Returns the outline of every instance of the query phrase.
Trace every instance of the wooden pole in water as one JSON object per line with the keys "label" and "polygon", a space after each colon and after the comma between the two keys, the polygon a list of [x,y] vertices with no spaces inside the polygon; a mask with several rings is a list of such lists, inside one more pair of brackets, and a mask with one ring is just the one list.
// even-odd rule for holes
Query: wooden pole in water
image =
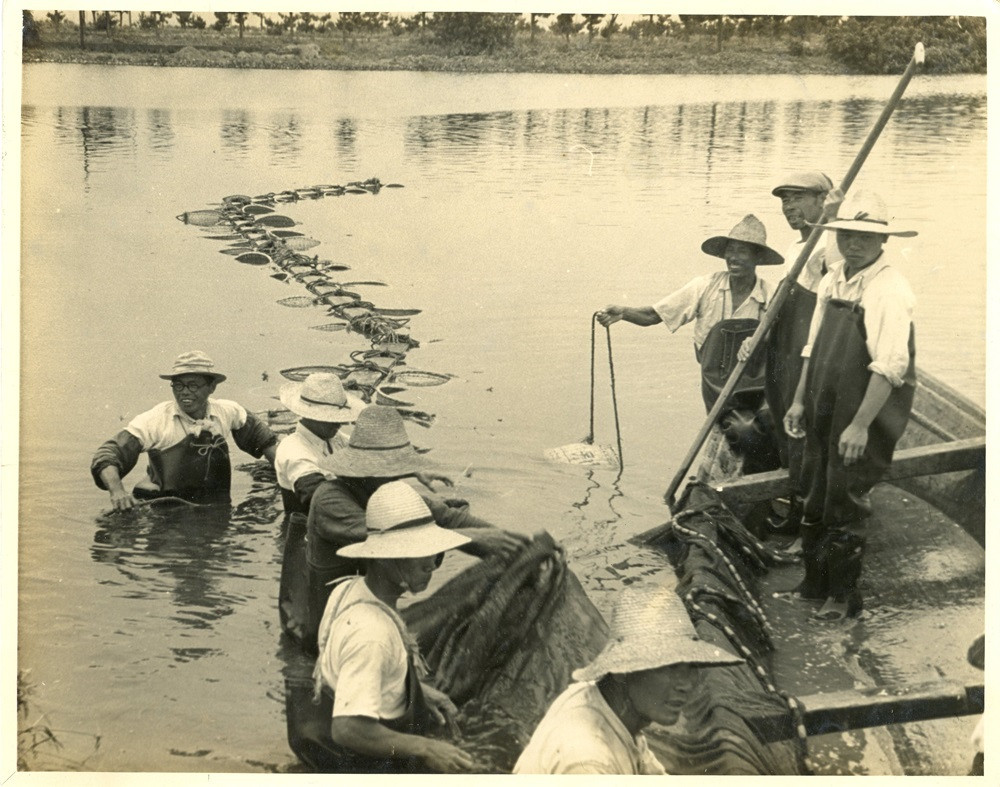
{"label": "wooden pole in water", "polygon": [[[740,379],[747,365],[778,315],[789,291],[789,282],[795,281],[815,247],[823,230],[814,227],[788,274],[781,283],[756,331],[748,341],[749,359],[737,363],[664,495],[665,502],[672,507],[675,501],[676,493],[701,449],[704,442]],[[846,194],[896,107],[916,70],[924,61],[924,46],[919,42],[897,86],[871,130],[850,168],[840,184],[840,189]]]}

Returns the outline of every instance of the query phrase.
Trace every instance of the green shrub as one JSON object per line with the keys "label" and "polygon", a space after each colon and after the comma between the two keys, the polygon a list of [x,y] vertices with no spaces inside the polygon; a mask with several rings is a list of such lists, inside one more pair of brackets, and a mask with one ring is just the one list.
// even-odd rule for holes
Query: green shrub
{"label": "green shrub", "polygon": [[922,42],[926,50],[926,69],[928,73],[986,72],[986,32],[985,19],[978,17],[853,17],[827,28],[825,39],[827,52],[853,71],[860,73],[882,74],[900,72],[909,61],[918,42]]}
{"label": "green shrub", "polygon": [[446,12],[434,14],[429,25],[433,31],[437,42],[447,45],[457,54],[468,55],[494,51],[512,46],[518,14],[513,13],[474,13]]}

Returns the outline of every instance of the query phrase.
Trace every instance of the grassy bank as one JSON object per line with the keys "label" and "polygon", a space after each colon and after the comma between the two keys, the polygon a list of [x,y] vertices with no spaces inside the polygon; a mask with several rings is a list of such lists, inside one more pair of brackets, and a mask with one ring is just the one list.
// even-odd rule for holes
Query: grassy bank
{"label": "grassy bank", "polygon": [[335,32],[276,36],[248,28],[241,39],[235,30],[214,31],[164,28],[154,32],[135,29],[87,30],[82,50],[78,30],[64,24],[59,30],[42,24],[39,44],[25,48],[23,62],[56,62],[131,65],[356,70],[409,70],[455,72],[641,74],[737,73],[742,74],[844,74],[850,71],[826,54],[821,37],[798,39],[752,36],[731,39],[717,52],[714,37],[703,36],[633,39],[623,35],[608,38],[573,35],[569,40],[547,33],[516,35],[512,46],[489,54],[461,55],[419,33],[399,35],[384,31],[362,37],[346,38]]}

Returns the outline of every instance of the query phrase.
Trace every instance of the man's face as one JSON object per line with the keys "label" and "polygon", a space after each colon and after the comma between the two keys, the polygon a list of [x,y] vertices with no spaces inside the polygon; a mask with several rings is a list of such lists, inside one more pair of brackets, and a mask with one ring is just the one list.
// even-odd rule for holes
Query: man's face
{"label": "man's face", "polygon": [[625,675],[626,687],[631,704],[638,714],[649,721],[669,726],[676,722],[682,710],[695,690],[698,679],[698,667],[688,664],[675,664]]}
{"label": "man's face", "polygon": [[440,564],[443,555],[433,555],[425,557],[397,559],[393,561],[398,569],[399,575],[405,586],[411,593],[419,593],[427,588],[434,571]]}
{"label": "man's face", "polygon": [[873,262],[881,253],[883,244],[887,240],[887,236],[882,234],[839,229],[837,233],[837,246],[847,265],[851,268],[856,270],[864,267]]}
{"label": "man's face", "polygon": [[193,418],[201,418],[205,416],[209,395],[214,392],[216,385],[214,379],[198,374],[184,374],[171,378],[171,386],[175,400],[181,411]]}
{"label": "man's face", "polygon": [[794,230],[800,230],[807,226],[807,223],[816,223],[821,218],[825,195],[821,192],[788,189],[779,191],[779,196],[781,200],[782,211],[790,227]]}
{"label": "man's face", "polygon": [[306,418],[302,417],[299,421],[317,436],[324,440],[332,439],[337,433],[342,425],[341,423],[336,423]]}
{"label": "man's face", "polygon": [[758,257],[757,248],[750,244],[735,240],[728,240],[724,254],[728,269],[731,275],[739,277],[754,276]]}

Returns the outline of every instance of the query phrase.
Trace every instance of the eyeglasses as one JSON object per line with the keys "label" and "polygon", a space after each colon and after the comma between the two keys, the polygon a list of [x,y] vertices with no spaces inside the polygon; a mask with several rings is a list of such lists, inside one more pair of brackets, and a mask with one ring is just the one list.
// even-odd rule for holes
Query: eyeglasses
{"label": "eyeglasses", "polygon": [[172,381],[170,386],[174,392],[178,392],[179,393],[185,391],[196,392],[202,388],[207,384],[203,382],[190,382],[186,383],[179,381]]}

